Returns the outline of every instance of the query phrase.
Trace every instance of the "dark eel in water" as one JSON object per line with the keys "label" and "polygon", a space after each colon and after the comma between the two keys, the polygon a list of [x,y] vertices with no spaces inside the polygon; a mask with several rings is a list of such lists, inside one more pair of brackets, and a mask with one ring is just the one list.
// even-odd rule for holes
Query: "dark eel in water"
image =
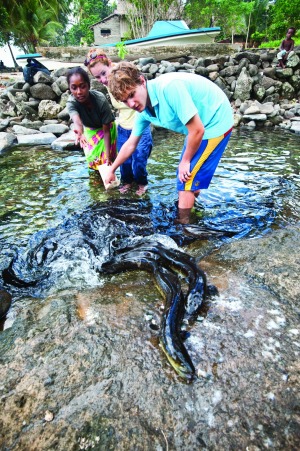
{"label": "dark eel in water", "polygon": [[134,249],[135,251],[139,250],[145,253],[155,254],[159,256],[160,261],[163,266],[170,267],[183,274],[188,278],[188,293],[185,299],[185,313],[188,317],[192,318],[196,317],[204,299],[207,293],[207,282],[205,273],[198,267],[195,259],[191,256],[177,249],[168,249],[159,242],[151,240],[148,243],[144,241],[140,244],[125,247],[125,248],[116,250],[116,255],[121,255],[122,253],[130,251]]}
{"label": "dark eel in water", "polygon": [[[171,365],[180,376],[186,380],[192,380],[195,374],[195,368],[182,340],[181,327],[183,319],[186,313],[187,302],[190,292],[193,299],[194,297],[194,305],[191,310],[193,314],[197,311],[199,306],[194,308],[198,300],[201,306],[205,292],[206,280],[204,275],[200,269],[197,273],[197,266],[192,258],[180,251],[167,249],[161,244],[157,242],[148,244],[142,244],[118,250],[113,258],[102,265],[101,272],[108,274],[140,269],[152,273],[165,297],[165,309],[160,328],[160,342],[163,350]],[[183,294],[179,277],[177,273],[165,266],[174,268],[188,275],[189,279],[189,292],[186,299]]]}

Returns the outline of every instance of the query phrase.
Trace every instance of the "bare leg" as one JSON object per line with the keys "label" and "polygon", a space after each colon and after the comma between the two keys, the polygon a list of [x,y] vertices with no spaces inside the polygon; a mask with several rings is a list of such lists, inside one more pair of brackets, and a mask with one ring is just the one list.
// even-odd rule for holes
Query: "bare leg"
{"label": "bare leg", "polygon": [[284,69],[285,67],[285,62],[283,58],[279,60],[279,66]]}
{"label": "bare leg", "polygon": [[187,209],[187,208],[191,209],[194,205],[195,197],[194,192],[190,191],[180,191],[178,192],[179,200],[178,205],[179,209]]}
{"label": "bare leg", "polygon": [[200,190],[195,192],[189,191],[179,191],[178,194],[179,198],[178,205],[178,218],[177,222],[182,224],[186,224],[189,223],[191,210],[192,209],[194,205],[195,199],[200,194]]}

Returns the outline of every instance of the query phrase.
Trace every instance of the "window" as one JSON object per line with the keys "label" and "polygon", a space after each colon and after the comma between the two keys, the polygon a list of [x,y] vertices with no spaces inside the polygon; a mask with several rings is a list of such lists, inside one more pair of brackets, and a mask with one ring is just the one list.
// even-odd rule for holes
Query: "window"
{"label": "window", "polygon": [[101,36],[106,37],[106,36],[110,36],[111,34],[111,30],[109,29],[101,29],[100,32]]}

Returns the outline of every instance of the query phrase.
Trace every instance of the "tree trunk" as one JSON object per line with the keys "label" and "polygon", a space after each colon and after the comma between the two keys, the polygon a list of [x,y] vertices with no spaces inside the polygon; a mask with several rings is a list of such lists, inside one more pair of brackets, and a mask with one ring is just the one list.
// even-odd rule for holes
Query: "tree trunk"
{"label": "tree trunk", "polygon": [[249,33],[251,18],[251,13],[250,11],[248,26],[246,38],[245,48],[247,49],[248,47],[248,43]]}
{"label": "tree trunk", "polygon": [[13,54],[9,41],[10,40],[7,40],[7,44],[10,52],[11,54],[12,60],[13,58],[14,67],[17,68],[18,66],[18,65]]}

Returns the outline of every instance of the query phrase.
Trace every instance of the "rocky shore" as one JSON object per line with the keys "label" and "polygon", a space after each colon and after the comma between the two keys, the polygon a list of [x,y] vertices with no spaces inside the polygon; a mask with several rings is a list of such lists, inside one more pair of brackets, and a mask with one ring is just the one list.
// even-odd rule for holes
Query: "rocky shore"
{"label": "rocky shore", "polygon": [[155,308],[153,302],[147,302],[145,294],[153,289],[153,280],[142,271],[129,278],[119,277],[117,290],[112,280],[97,288],[82,291],[68,289],[46,297],[42,302],[28,297],[25,302],[14,302],[15,322],[1,334],[0,347],[1,380],[0,387],[0,448],[4,450],[123,450],[178,450],[188,451],[229,449],[266,450],[296,450],[300,447],[299,424],[299,279],[299,261],[296,243],[300,240],[299,229],[276,230],[264,238],[233,242],[203,259],[199,264],[209,274],[209,278],[219,289],[221,295],[211,302],[207,316],[202,317],[193,325],[187,345],[196,365],[198,378],[188,385],[179,380],[166,362],[147,323],[147,313]]}
{"label": "rocky shore", "polygon": [[[222,89],[231,101],[234,117],[234,126],[279,128],[300,134],[300,47],[296,47],[294,55],[289,60],[285,69],[277,67],[276,51],[245,51],[231,55],[197,58],[191,56],[178,58],[178,61],[157,61],[153,58],[139,58],[135,62],[149,80],[164,73],[178,71],[193,72],[210,79]],[[74,135],[69,116],[66,110],[66,103],[69,93],[66,79],[67,67],[62,67],[52,72],[51,77],[39,71],[34,77],[34,83],[30,85],[21,80],[15,82],[11,81],[3,81],[0,93],[0,151],[14,145],[48,145],[58,149],[74,147]],[[107,93],[106,88],[92,78],[91,88]]]}

